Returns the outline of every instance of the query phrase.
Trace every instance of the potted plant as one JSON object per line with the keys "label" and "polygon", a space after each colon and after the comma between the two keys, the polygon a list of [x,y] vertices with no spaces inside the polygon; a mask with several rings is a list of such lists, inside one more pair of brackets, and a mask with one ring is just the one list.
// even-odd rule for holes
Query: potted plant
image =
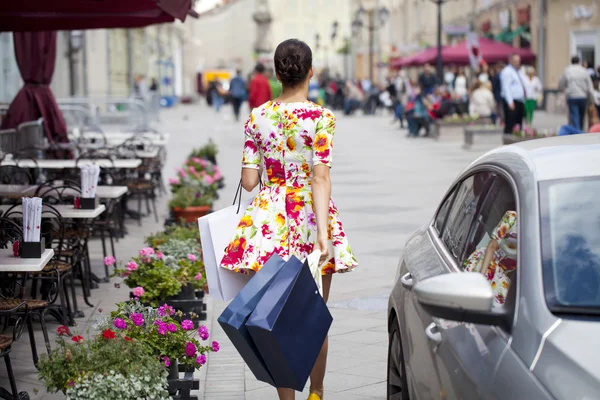
{"label": "potted plant", "polygon": [[57,330],[59,334],[58,345],[49,355],[42,355],[39,364],[39,376],[50,393],[62,392],[70,399],[76,400],[99,399],[121,399],[125,400],[150,399],[166,400],[170,399],[167,389],[167,380],[168,372],[163,363],[146,343],[122,334],[118,336],[114,330],[108,329],[88,340],[79,335],[68,338],[68,327],[60,326]]}
{"label": "potted plant", "polygon": [[[193,370],[202,367],[207,361],[207,353],[219,351],[219,342],[206,343],[209,337],[209,330],[203,325],[196,330],[192,320],[184,320],[180,322],[174,318],[178,313],[170,305],[164,305],[158,308],[148,307],[137,301],[117,303],[117,310],[111,313],[110,317],[99,323],[99,329],[109,330],[120,336],[129,338],[142,344],[149,349],[152,355],[163,362],[165,367],[169,368],[170,393],[174,394],[172,385],[178,380],[180,366],[185,370]],[[200,340],[196,339],[196,333]]]}
{"label": "potted plant", "polygon": [[196,157],[207,160],[211,162],[216,165],[217,163],[216,158],[218,151],[216,144],[211,140],[209,140],[209,143],[198,149],[194,149],[190,155],[190,157]]}
{"label": "potted plant", "polygon": [[149,235],[144,240],[147,245],[156,249],[161,245],[172,239],[181,239],[179,240],[193,239],[197,241],[198,250],[200,247],[200,240],[197,223],[193,223],[172,225],[166,228],[164,231]]}
{"label": "potted plant", "polygon": [[169,207],[170,207],[176,220],[190,223],[207,214],[211,211],[213,202],[215,198],[213,193],[207,193],[201,186],[193,185],[186,185],[177,189],[169,203]]}

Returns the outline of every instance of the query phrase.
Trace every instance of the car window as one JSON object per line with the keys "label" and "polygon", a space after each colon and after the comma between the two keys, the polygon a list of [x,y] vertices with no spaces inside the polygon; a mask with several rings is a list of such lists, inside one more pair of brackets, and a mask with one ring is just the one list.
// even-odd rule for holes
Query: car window
{"label": "car window", "polygon": [[443,226],[451,206],[456,192],[456,186],[452,191],[444,200],[442,204],[439,208],[438,212],[435,219],[434,226],[439,234],[442,232]]}
{"label": "car window", "polygon": [[493,183],[485,200],[469,232],[469,238],[465,247],[461,262],[466,272],[482,273],[490,282],[495,295],[494,307],[501,307],[505,303],[510,289],[516,279],[518,240],[516,198],[511,185],[503,176],[497,176]]}
{"label": "car window", "polygon": [[551,311],[561,313],[592,315],[600,315],[600,203],[597,198],[600,191],[600,177],[591,177],[578,179],[564,179],[540,183],[540,202],[542,262],[545,294],[546,301]]}
{"label": "car window", "polygon": [[455,198],[448,214],[447,220],[443,228],[442,237],[443,242],[459,264],[469,235],[471,225],[478,214],[493,179],[492,173],[488,172],[479,172],[464,179],[456,191]]}

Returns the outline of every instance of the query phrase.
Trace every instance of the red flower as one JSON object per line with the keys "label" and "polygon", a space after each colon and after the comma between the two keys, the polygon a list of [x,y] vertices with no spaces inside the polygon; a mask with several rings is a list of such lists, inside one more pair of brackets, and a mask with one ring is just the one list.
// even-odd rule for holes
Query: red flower
{"label": "red flower", "polygon": [[266,167],[268,177],[270,182],[277,184],[281,184],[285,183],[285,171],[283,166],[280,161],[274,159],[266,158],[265,161],[265,169]]}
{"label": "red flower", "polygon": [[71,339],[73,342],[79,343],[82,343],[84,340],[85,339],[81,336],[75,336],[71,337]]}
{"label": "red flower", "polygon": [[69,330],[67,326],[62,325],[57,328],[57,333],[61,336],[65,335],[69,335]]}
{"label": "red flower", "polygon": [[126,336],[124,337],[125,341],[132,341],[132,339]]}
{"label": "red flower", "polygon": [[114,339],[116,335],[115,332],[109,329],[107,329],[102,332],[102,336],[106,339]]}

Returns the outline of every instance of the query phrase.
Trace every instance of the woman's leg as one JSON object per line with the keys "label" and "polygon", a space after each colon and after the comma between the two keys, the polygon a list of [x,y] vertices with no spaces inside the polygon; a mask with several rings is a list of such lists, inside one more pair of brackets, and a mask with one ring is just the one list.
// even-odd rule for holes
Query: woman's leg
{"label": "woman's leg", "polygon": [[[322,397],[324,389],[324,380],[326,369],[328,346],[328,337],[326,337],[323,345],[316,362],[310,374],[310,392],[315,393]],[[327,304],[332,279],[332,275],[325,275],[322,277],[323,289],[323,298]]]}

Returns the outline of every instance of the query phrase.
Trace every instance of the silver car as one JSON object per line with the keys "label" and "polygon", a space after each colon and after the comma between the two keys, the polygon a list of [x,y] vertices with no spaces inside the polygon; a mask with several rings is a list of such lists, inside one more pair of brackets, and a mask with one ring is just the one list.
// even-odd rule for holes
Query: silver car
{"label": "silver car", "polygon": [[527,399],[600,399],[600,134],[585,134],[566,137],[535,140],[496,149],[477,159],[459,176],[445,196],[432,220],[409,239],[404,249],[389,302],[388,399]]}

